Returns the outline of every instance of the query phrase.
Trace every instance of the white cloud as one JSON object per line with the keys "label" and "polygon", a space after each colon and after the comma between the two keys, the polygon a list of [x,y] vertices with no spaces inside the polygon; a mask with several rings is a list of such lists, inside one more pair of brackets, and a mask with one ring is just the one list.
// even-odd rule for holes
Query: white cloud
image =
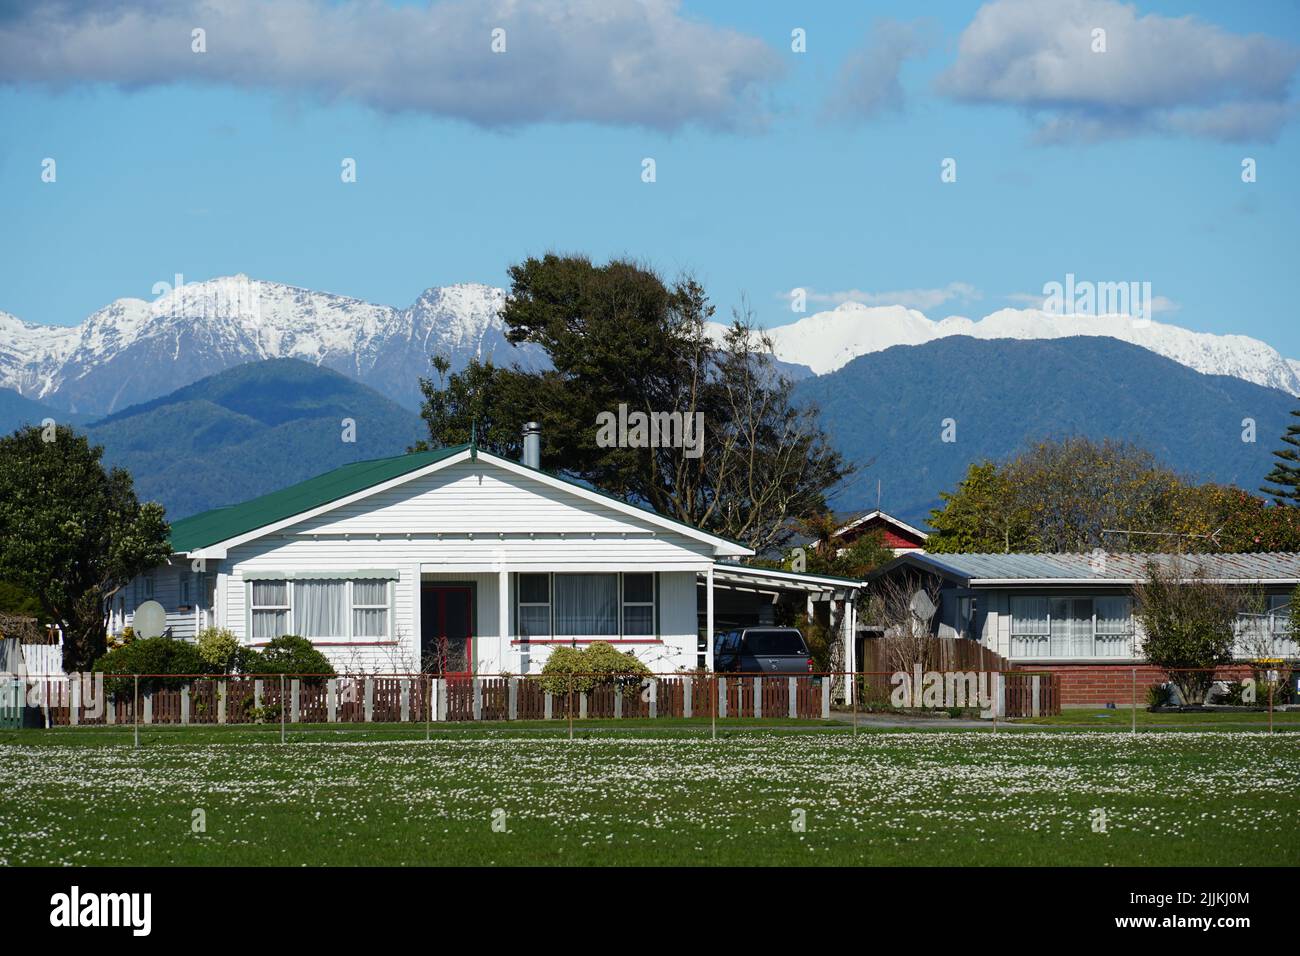
{"label": "white cloud", "polygon": [[851,119],[872,119],[889,112],[898,112],[903,109],[905,98],[899,73],[905,60],[926,54],[931,45],[936,29],[931,21],[902,22],[884,19],[876,22],[867,43],[847,57],[840,67],[834,91],[827,103],[826,114]]}
{"label": "white cloud", "polygon": [[[805,289],[808,302],[821,304],[838,305],[851,302],[869,306],[898,305],[919,310],[933,309],[947,302],[955,300],[967,302],[981,298],[979,290],[965,282],[952,282],[941,288],[899,290],[882,292],[870,292],[857,289],[821,292],[811,289]],[[783,292],[780,297],[787,300],[792,299],[793,292]]]}
{"label": "white cloud", "polygon": [[[486,127],[507,127],[547,121],[631,125],[672,130],[691,123],[729,129],[763,124],[765,87],[782,71],[778,55],[760,39],[683,17],[678,0],[444,0],[426,8],[390,6],[378,0],[278,0],[273,5],[247,0],[191,0],[174,4],[147,0],[120,0],[96,5],[56,2],[0,16],[0,83],[32,83],[60,89],[80,84],[110,84],[129,89],[188,82],[268,89],[355,101],[386,112],[411,112],[457,118]],[[191,30],[205,29],[207,53],[191,52]],[[491,52],[492,30],[505,29],[506,53]]]}
{"label": "white cloud", "polygon": [[[1140,15],[1134,6],[1109,0],[994,0],[982,7],[960,37],[956,62],[938,79],[939,90],[963,101],[1014,105],[1034,116],[1041,141],[1086,141],[1150,133],[1181,133],[1229,141],[1272,139],[1294,112],[1288,89],[1300,62],[1300,48],[1266,36],[1234,34],[1196,18]],[[1106,52],[1093,51],[1093,30],[1105,29]]]}

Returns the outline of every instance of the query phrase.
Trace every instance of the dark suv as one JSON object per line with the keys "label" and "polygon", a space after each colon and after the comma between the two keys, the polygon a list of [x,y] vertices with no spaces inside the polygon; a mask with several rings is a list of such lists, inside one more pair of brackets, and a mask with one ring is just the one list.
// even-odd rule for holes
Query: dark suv
{"label": "dark suv", "polygon": [[805,675],[813,670],[813,662],[802,634],[798,629],[790,627],[760,626],[722,632],[715,637],[714,668],[720,672],[789,675]]}

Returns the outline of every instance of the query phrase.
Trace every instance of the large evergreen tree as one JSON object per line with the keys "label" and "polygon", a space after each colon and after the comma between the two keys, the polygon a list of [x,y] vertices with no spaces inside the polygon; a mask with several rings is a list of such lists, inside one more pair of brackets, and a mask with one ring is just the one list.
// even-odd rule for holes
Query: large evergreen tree
{"label": "large evergreen tree", "polygon": [[[1271,496],[1278,505],[1300,506],[1300,423],[1294,423],[1288,426],[1286,433],[1281,439],[1287,447],[1273,451],[1273,455],[1276,460],[1272,470],[1265,479],[1267,484],[1259,490]],[[1300,420],[1300,410],[1292,410],[1291,415]]]}
{"label": "large evergreen tree", "polygon": [[169,531],[161,505],[137,501],[130,474],[121,468],[105,469],[101,463],[102,449],[64,425],[51,431],[31,425],[0,439],[0,577],[35,596],[49,619],[64,626],[64,666],[69,671],[86,669],[105,651],[107,602],[134,576],[165,561],[170,554]]}
{"label": "large evergreen tree", "polygon": [[[431,433],[423,448],[463,443],[474,429],[482,447],[515,457],[522,423],[535,419],[543,425],[543,465],[674,518],[747,543],[760,552],[781,546],[794,534],[793,519],[825,511],[825,494],[852,470],[833,448],[817,421],[817,409],[793,403],[791,382],[776,372],[768,344],[741,315],[719,343],[707,325],[715,312],[702,287],[689,277],[669,284],[643,265],[619,259],[599,266],[584,257],[548,255],[512,266],[511,290],[501,314],[511,342],[539,344],[549,356],[553,368],[541,373],[477,362],[451,376],[446,363],[435,358],[436,379],[422,380],[423,415]],[[687,455],[682,447],[627,447],[599,440],[598,416],[617,414],[622,405],[629,414],[703,416],[703,454]]]}

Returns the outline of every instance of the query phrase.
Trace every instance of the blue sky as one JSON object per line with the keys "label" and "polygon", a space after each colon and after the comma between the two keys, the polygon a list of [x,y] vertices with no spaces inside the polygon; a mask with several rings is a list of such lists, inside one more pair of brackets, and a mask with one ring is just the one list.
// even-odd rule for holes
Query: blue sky
{"label": "blue sky", "polygon": [[[0,309],[34,322],[71,325],[118,296],[149,298],[153,283],[239,273],[404,307],[429,286],[470,280],[503,285],[508,264],[549,249],[645,259],[670,275],[688,269],[704,281],[723,316],[746,294],[765,326],[797,319],[780,295],[795,286],[811,290],[810,312],[829,307],[851,290],[872,301],[932,302],[925,314],[982,316],[1073,272],[1081,279],[1146,281],[1172,306],[1155,318],[1202,331],[1248,333],[1300,359],[1300,324],[1288,290],[1297,266],[1300,197],[1294,79],[1300,47],[1300,15],[1295,4],[1114,3],[1098,0],[1035,4],[1049,19],[1014,0],[926,5],[910,3],[664,3],[570,0],[549,5],[573,19],[546,26],[546,16],[493,19],[505,2],[435,4],[438,30],[420,34],[422,8],[344,23],[353,3],[293,2],[281,24],[247,0],[216,1],[217,16],[125,0],[88,15],[73,3],[0,14]],[[1107,22],[1109,49],[1040,87],[1016,72],[1026,42],[1051,50],[1089,38],[1056,25]],[[207,24],[207,53],[192,54],[189,23]],[[507,52],[490,54],[490,26],[505,21]],[[600,31],[573,27],[599,9],[608,22]],[[940,161],[957,159],[957,183],[940,182]],[[340,182],[342,158],[356,158],[357,183]],[[1241,182],[1242,158],[1257,160],[1258,182]],[[791,29],[806,30],[807,53],[791,52]],[[43,158],[56,159],[57,182],[41,182]],[[643,158],[655,159],[657,181],[641,182]],[[636,82],[618,87],[630,61]],[[1218,64],[1207,79],[1198,56]]]}

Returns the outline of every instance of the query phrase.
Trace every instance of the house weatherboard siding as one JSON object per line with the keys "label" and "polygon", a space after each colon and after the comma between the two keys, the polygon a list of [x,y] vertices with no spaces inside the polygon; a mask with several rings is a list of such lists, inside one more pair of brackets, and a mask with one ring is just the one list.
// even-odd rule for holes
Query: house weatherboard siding
{"label": "house weatherboard siding", "polygon": [[[351,465],[254,501],[186,519],[174,526],[172,563],[151,572],[155,590],[179,586],[180,575],[193,576],[192,593],[207,593],[197,579],[212,576],[209,604],[190,611],[171,628],[173,637],[192,637],[204,623],[228,628],[247,645],[260,646],[279,629],[308,636],[341,672],[406,673],[421,670],[422,646],[430,637],[422,617],[422,590],[439,586],[468,594],[472,625],[471,669],[480,674],[537,672],[556,645],[606,639],[662,672],[695,667],[697,656],[696,580],[720,558],[748,555],[749,549],[624,503],[552,475],[467,447]],[[549,633],[523,635],[520,624],[521,574],[555,606]],[[565,608],[572,629],[574,601],[592,592],[596,634],[573,637],[560,633],[560,606]],[[315,629],[304,624],[311,601],[330,607]],[[134,590],[111,624],[128,625],[136,602]],[[549,605],[529,611],[531,621],[551,612]]]}

